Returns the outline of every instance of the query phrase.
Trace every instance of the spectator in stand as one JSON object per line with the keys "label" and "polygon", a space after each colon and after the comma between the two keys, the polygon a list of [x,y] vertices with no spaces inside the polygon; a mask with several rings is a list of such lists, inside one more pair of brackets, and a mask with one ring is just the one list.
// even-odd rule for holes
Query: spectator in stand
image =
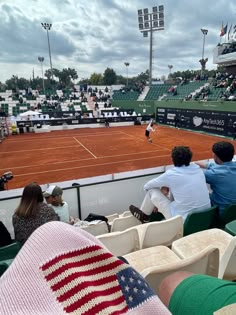
{"label": "spectator in stand", "polygon": [[144,185],[144,189],[146,193],[140,209],[132,205],[130,207],[131,213],[142,222],[148,222],[151,214],[156,207],[164,216],[167,219],[177,215],[181,215],[185,221],[188,214],[195,211],[199,211],[207,209],[210,207],[210,201],[209,194],[204,175],[198,165],[191,163],[192,153],[189,147],[181,146],[173,147],[171,155],[174,165],[174,167],[168,170],[163,174],[158,177],[151,180]]}
{"label": "spectator in stand", "polygon": [[215,143],[212,148],[213,154],[214,162],[210,162],[204,163],[201,162],[195,163],[205,170],[204,171],[206,182],[210,185],[212,192],[210,193],[210,197],[212,205],[216,205],[219,207],[220,215],[222,216],[226,207],[233,203],[236,203],[236,163],[232,161],[234,156],[234,146],[229,142],[225,141],[221,141]]}
{"label": "spectator in stand", "polygon": [[99,109],[99,106],[97,102],[95,104],[94,110],[95,108],[95,111]]}
{"label": "spectator in stand", "polygon": [[22,244],[26,243],[25,242],[33,232],[35,230],[40,226],[47,222],[52,221],[59,221],[59,216],[55,212],[52,207],[48,206],[47,204],[43,202],[43,195],[41,187],[35,182],[29,184],[24,188],[21,200],[19,205],[15,211],[12,222],[13,222],[14,231],[15,235],[15,240]]}
{"label": "spectator in stand", "polygon": [[44,191],[43,195],[48,205],[49,204],[51,206],[58,215],[60,219],[60,221],[67,223],[73,224],[74,223],[73,220],[70,220],[69,213],[69,207],[67,203],[67,202],[64,201],[62,197],[63,193],[63,190],[59,187],[55,185],[49,185],[45,192]]}

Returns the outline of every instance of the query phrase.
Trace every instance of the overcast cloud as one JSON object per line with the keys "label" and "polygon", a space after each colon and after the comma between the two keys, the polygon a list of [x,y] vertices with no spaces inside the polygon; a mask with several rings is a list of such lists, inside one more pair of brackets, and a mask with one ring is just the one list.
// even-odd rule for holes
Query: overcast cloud
{"label": "overcast cloud", "polygon": [[113,68],[117,74],[125,76],[127,72],[123,62],[130,62],[129,75],[134,76],[149,68],[149,38],[144,38],[138,28],[137,10],[145,8],[151,10],[154,5],[165,5],[165,30],[153,33],[153,77],[160,77],[169,73],[168,64],[173,65],[172,72],[190,69],[200,69],[199,59],[202,57],[203,35],[199,29],[204,28],[208,29],[205,46],[205,57],[210,58],[206,68],[212,69],[217,67],[213,63],[213,49],[220,41],[220,32],[222,23],[230,25],[236,25],[236,0],[191,0],[165,0],[158,2],[151,0],[118,0],[10,0],[0,0],[0,81],[4,81],[14,75],[28,79],[32,76],[33,68],[35,76],[41,76],[41,71],[38,56],[44,56],[44,69],[49,68],[49,57],[46,31],[41,27],[41,22],[52,23],[52,28],[49,32],[53,67],[59,69],[69,67],[77,69],[79,79],[89,77],[93,72],[102,73],[108,67]]}

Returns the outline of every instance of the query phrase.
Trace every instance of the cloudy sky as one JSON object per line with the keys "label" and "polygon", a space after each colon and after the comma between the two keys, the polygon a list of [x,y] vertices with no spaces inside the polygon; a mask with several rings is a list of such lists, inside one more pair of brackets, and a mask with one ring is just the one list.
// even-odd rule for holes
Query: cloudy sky
{"label": "cloudy sky", "polygon": [[[0,0],[0,81],[4,82],[13,75],[20,77],[30,78],[34,69],[35,76],[41,76],[41,70],[38,56],[44,56],[44,69],[48,69],[50,65],[46,30],[41,26],[41,22],[52,23],[52,28],[49,33],[53,68],[61,69],[68,67],[76,69],[79,79],[88,77],[94,72],[102,74],[107,67],[113,68],[117,74],[126,76],[126,68],[123,62],[130,62],[129,75],[131,76],[139,74],[149,68],[149,47],[150,39],[143,37],[138,28],[137,10],[147,8],[151,11],[153,6],[164,5],[165,15],[165,30],[155,32],[153,38],[153,77],[160,77],[169,73],[168,65],[173,65],[172,72],[190,69],[200,69],[199,59],[202,57],[203,35],[199,29],[204,28],[208,29],[205,45],[205,57],[210,58],[206,68],[211,69],[216,67],[213,63],[213,49],[220,41],[221,22],[236,25],[236,0],[163,0],[159,3],[152,0],[34,0]],[[222,43],[225,38],[221,38]]]}

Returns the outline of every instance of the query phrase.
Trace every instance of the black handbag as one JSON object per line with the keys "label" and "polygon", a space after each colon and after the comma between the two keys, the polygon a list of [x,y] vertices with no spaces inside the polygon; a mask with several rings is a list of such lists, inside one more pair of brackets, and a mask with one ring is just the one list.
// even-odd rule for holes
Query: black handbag
{"label": "black handbag", "polygon": [[92,213],[91,213],[83,220],[86,221],[90,222],[95,220],[99,220],[104,221],[107,225],[109,233],[110,231],[110,226],[109,226],[107,217],[105,217],[105,216]]}
{"label": "black handbag", "polygon": [[92,222],[90,221],[98,220],[105,221],[107,224],[108,220],[105,216],[92,213],[91,213],[83,220],[85,221]]}

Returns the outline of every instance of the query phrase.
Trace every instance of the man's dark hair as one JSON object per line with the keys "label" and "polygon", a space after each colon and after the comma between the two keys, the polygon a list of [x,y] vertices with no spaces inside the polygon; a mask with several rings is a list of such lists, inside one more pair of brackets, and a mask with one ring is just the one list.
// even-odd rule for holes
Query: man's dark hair
{"label": "man's dark hair", "polygon": [[172,149],[172,158],[174,165],[175,166],[179,167],[183,166],[187,166],[190,164],[192,157],[192,153],[189,147],[183,146],[177,146]]}
{"label": "man's dark hair", "polygon": [[235,153],[234,146],[229,142],[225,141],[221,141],[216,143],[215,143],[212,148],[213,153],[223,162],[228,162],[232,160],[234,156],[234,151]]}

